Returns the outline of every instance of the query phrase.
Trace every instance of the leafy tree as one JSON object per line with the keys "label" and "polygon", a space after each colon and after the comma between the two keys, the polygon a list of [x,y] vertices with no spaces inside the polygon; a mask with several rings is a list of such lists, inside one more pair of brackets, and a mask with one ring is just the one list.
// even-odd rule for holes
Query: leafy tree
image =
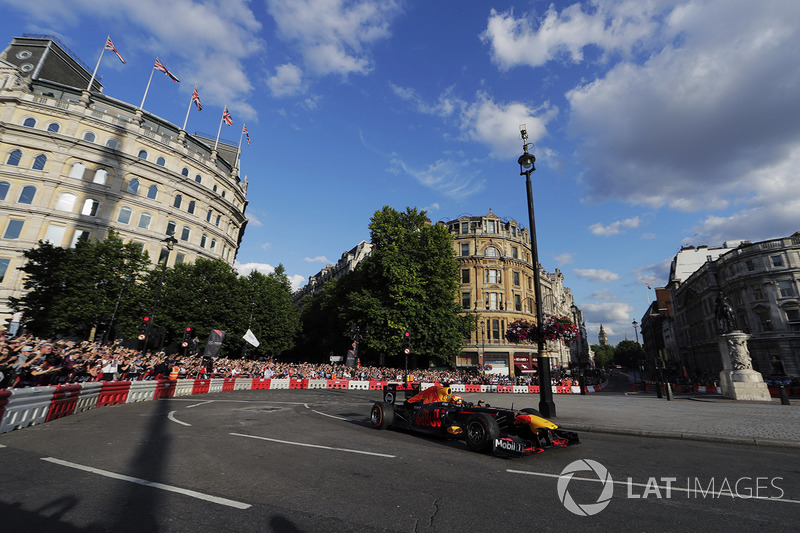
{"label": "leafy tree", "polygon": [[291,299],[291,284],[282,265],[278,265],[274,272],[267,275],[253,270],[248,277],[239,278],[240,309],[250,312],[250,317],[244,318],[232,327],[239,339],[244,335],[249,327],[260,343],[255,352],[273,356],[285,352],[294,346],[294,340],[300,329],[299,314]]}
{"label": "leafy tree", "polygon": [[594,359],[596,367],[605,367],[613,364],[614,356],[614,349],[612,346],[608,345],[601,346],[594,343],[591,347],[594,354]]}
{"label": "leafy tree", "polygon": [[644,360],[645,354],[642,346],[638,343],[628,340],[624,340],[617,345],[614,352],[614,359],[616,363],[631,369],[638,369]]}

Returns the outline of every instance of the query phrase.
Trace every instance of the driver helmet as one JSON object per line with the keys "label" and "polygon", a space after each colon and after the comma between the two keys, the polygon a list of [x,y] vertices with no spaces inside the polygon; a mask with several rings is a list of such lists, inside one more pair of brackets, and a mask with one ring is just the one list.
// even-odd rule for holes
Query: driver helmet
{"label": "driver helmet", "polygon": [[450,399],[451,403],[453,403],[457,405],[462,405],[464,401],[463,397],[457,394],[453,394]]}

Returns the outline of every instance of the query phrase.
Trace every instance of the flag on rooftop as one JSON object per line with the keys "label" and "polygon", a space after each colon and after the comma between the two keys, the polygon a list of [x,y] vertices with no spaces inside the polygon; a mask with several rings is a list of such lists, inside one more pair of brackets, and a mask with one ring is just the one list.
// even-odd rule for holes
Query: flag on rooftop
{"label": "flag on rooftop", "polygon": [[198,94],[196,85],[195,84],[193,91],[192,99],[191,101],[195,104],[198,111],[202,110],[202,105]]}
{"label": "flag on rooftop", "polygon": [[249,133],[246,127],[246,124],[243,123],[243,129],[242,131],[246,137],[248,146],[251,144],[251,139],[250,141]]}
{"label": "flag on rooftop", "polygon": [[158,57],[157,57],[155,61],[154,68],[163,72],[174,81],[176,82],[180,82],[180,80],[165,67],[160,61]]}
{"label": "flag on rooftop", "polygon": [[228,111],[226,106],[223,113],[222,119],[228,126],[232,126],[233,125],[233,121],[232,117]]}
{"label": "flag on rooftop", "polygon": [[111,40],[109,35],[105,44],[105,48],[106,50],[110,50],[114,52],[122,63],[125,64],[126,62],[122,56],[119,53],[113,44]]}

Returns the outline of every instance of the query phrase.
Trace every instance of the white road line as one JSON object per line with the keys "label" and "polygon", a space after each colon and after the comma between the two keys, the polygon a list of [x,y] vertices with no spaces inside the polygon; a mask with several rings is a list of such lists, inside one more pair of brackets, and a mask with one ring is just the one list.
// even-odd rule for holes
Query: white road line
{"label": "white road line", "polygon": [[175,418],[174,415],[177,411],[171,411],[167,416],[170,421],[186,426],[190,426],[191,428],[191,424],[181,421]]}
{"label": "white road line", "polygon": [[194,405],[186,406],[187,409],[203,405],[210,403],[213,403],[213,400],[208,400],[210,401],[206,401],[195,404]]}
{"label": "white road line", "polygon": [[[661,485],[630,482],[626,481],[617,481],[611,480],[612,484],[645,488],[651,490],[679,492],[696,495],[700,494],[714,498],[731,497],[731,491],[719,491],[707,490],[703,491],[696,489],[684,488],[674,484],[661,486]],[[777,501],[778,502],[800,504],[800,500],[794,500],[786,498],[780,498],[757,496],[734,496],[736,499],[747,500]],[[507,472],[512,473],[530,475],[542,477],[557,478],[563,477],[558,474],[554,474],[507,469]],[[571,479],[577,481],[583,481],[599,483],[605,482],[597,478],[585,478],[573,476]]]}
{"label": "white road line", "polygon": [[70,462],[61,460],[51,457],[46,457],[41,459],[56,464],[111,478],[134,483],[150,487],[181,494],[202,500],[239,509],[248,509],[252,505],[244,503],[205,494],[191,490],[163,484],[120,474]]}
{"label": "white road line", "polygon": [[344,421],[351,421],[351,419],[341,417],[324,413],[316,410],[312,410],[312,412],[313,412],[320,415]]}
{"label": "white road line", "polygon": [[322,449],[367,455],[390,458],[395,458],[395,455],[391,455],[365,451],[332,447],[327,446],[281,440],[258,436],[235,433],[230,433],[230,435],[262,440],[278,443],[298,446]]}

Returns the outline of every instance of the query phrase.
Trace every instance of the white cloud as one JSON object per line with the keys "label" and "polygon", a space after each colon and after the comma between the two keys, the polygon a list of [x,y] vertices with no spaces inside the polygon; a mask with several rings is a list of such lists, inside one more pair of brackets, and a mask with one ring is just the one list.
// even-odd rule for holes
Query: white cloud
{"label": "white cloud", "polygon": [[574,259],[573,254],[569,253],[563,253],[554,257],[559,266],[566,264],[573,263]]}
{"label": "white cloud", "polygon": [[605,269],[574,269],[573,272],[579,277],[589,279],[593,281],[606,282],[614,281],[620,279],[620,275]]}
{"label": "white cloud", "polygon": [[286,40],[296,44],[307,68],[318,75],[334,74],[367,74],[371,68],[371,60],[368,50],[369,46],[390,36],[389,24],[401,12],[400,3],[394,0],[267,0],[267,9],[275,20],[280,36]]}
{"label": "white cloud", "polygon": [[267,85],[271,91],[272,95],[277,97],[288,96],[301,92],[303,88],[302,79],[302,72],[300,68],[292,64],[286,64],[276,67],[275,74],[267,79]]}
{"label": "white cloud", "polygon": [[304,261],[311,263],[316,263],[331,264],[331,261],[324,256],[317,256],[313,258],[308,257],[304,258]]}
{"label": "white cloud", "polygon": [[265,275],[271,274],[275,271],[275,267],[269,264],[253,262],[245,263],[240,263],[237,261],[234,262],[234,267],[240,276],[245,277],[255,270]]}
{"label": "white cloud", "polygon": [[[599,302],[585,304],[580,307],[583,312],[585,321],[594,323],[611,324],[611,323],[624,324],[630,321],[631,314],[634,310],[633,306],[624,302]],[[604,325],[607,333],[612,334],[608,327]]]}
{"label": "white cloud", "polygon": [[263,223],[252,213],[248,213],[247,217],[248,223],[248,224],[253,226],[255,227],[259,227],[263,226]]}
{"label": "white cloud", "polygon": [[617,235],[628,229],[638,228],[640,224],[640,220],[638,216],[615,222],[605,226],[600,223],[596,223],[590,226],[589,229],[594,235],[605,236]]}
{"label": "white cloud", "polygon": [[396,155],[391,161],[393,165],[414,178],[421,184],[432,189],[454,198],[461,199],[484,190],[485,182],[469,160],[463,159],[440,159],[423,169],[412,168]]}
{"label": "white cloud", "polygon": [[296,291],[303,287],[307,284],[307,278],[301,275],[292,275],[287,277],[290,282],[291,290]]}

